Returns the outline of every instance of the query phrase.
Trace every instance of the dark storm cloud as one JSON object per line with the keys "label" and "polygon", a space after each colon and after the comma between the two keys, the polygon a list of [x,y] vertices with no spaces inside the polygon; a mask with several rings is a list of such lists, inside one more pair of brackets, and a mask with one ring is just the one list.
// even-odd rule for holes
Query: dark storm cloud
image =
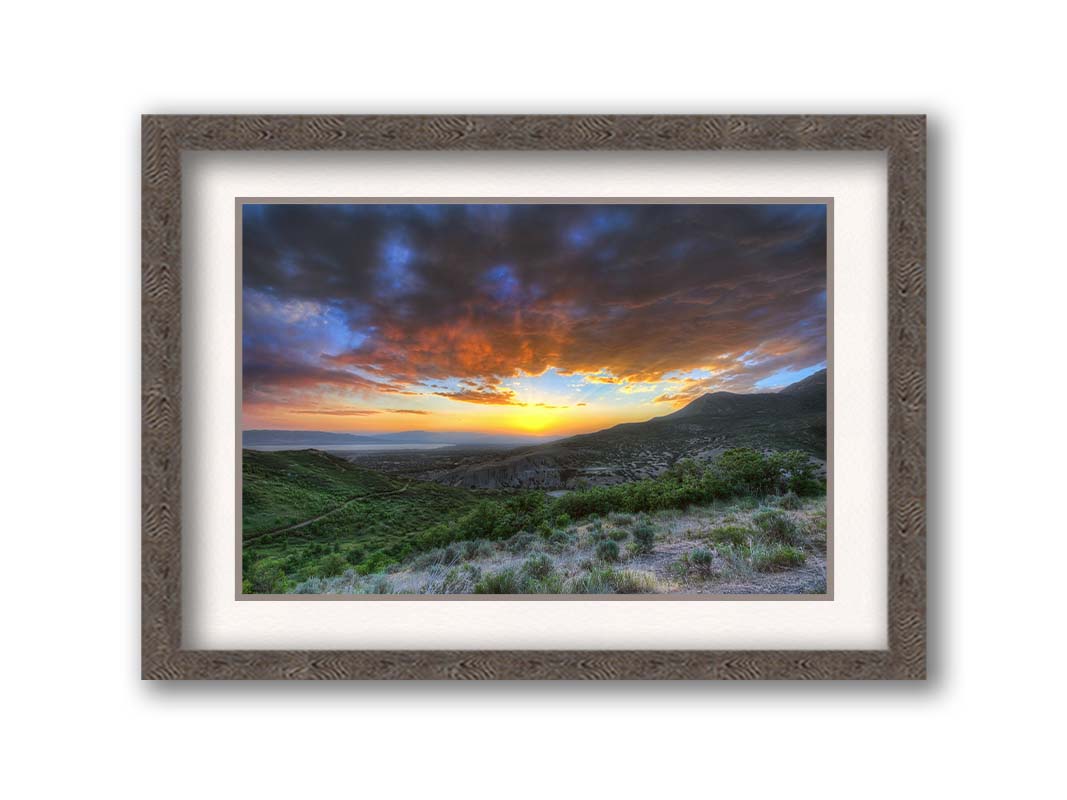
{"label": "dark storm cloud", "polygon": [[[745,391],[774,370],[803,367],[825,360],[826,220],[823,205],[684,205],[270,205],[245,207],[243,231],[245,297],[259,304],[245,315],[245,384],[267,392],[271,386],[323,386],[354,392],[407,392],[418,382],[452,378],[468,381],[439,395],[473,403],[515,403],[498,381],[519,371],[536,375],[555,365],[561,374],[594,373],[593,382],[657,381],[672,372],[716,365],[720,378]],[[673,400],[713,385],[708,380],[679,385]]]}

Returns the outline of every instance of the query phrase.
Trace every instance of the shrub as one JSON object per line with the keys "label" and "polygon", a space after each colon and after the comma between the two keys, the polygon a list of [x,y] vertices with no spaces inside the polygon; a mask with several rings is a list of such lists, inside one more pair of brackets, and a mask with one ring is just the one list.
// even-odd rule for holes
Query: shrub
{"label": "shrub", "polygon": [[349,564],[356,566],[365,558],[365,551],[359,547],[353,547],[346,552],[345,557]]}
{"label": "shrub", "polygon": [[254,563],[249,577],[254,593],[268,593],[275,594],[287,592],[292,586],[285,573],[283,560],[276,558],[266,558]]}
{"label": "shrub", "polygon": [[442,592],[449,594],[470,594],[481,577],[481,571],[477,566],[470,564],[464,564],[458,567],[451,568],[446,574],[443,581]]}
{"label": "shrub", "polygon": [[599,542],[612,537],[601,527],[594,527],[589,531],[588,540],[590,544],[595,546]]}
{"label": "shrub", "polygon": [[479,580],[474,586],[474,594],[517,594],[521,592],[518,577],[513,569],[506,569],[499,572],[486,575]]}
{"label": "shrub", "polygon": [[413,557],[407,565],[414,570],[421,570],[430,568],[439,564],[445,563],[445,550],[442,547],[421,553]]}
{"label": "shrub", "polygon": [[621,528],[617,528],[608,534],[608,538],[618,542],[623,542],[630,538],[630,532]]}
{"label": "shrub", "polygon": [[632,549],[635,553],[642,554],[650,553],[654,550],[655,534],[656,530],[654,525],[648,519],[642,519],[635,526],[632,533],[633,537]]}
{"label": "shrub", "polygon": [[628,570],[616,571],[609,567],[595,567],[586,574],[573,579],[565,588],[569,593],[580,594],[605,594],[618,593],[622,594],[651,593],[658,591],[659,585],[654,575],[647,572]]}
{"label": "shrub", "polygon": [[566,528],[571,525],[572,521],[571,516],[565,513],[561,513],[563,514],[558,515],[555,522],[556,527],[561,528]]}
{"label": "shrub", "polygon": [[633,523],[634,519],[633,515],[625,513],[620,513],[616,512],[610,514],[608,518],[609,522],[617,527],[628,527]]}
{"label": "shrub", "polygon": [[614,588],[617,593],[624,594],[655,593],[659,587],[658,582],[652,573],[630,570],[623,570],[614,573]]}
{"label": "shrub", "polygon": [[534,578],[541,579],[545,578],[554,571],[554,564],[551,558],[545,554],[541,553],[531,555],[527,558],[522,567],[522,572]]}
{"label": "shrub", "polygon": [[699,547],[689,553],[689,564],[699,575],[708,576],[713,572],[714,559],[714,555],[710,549]]}
{"label": "shrub", "polygon": [[787,510],[798,510],[802,508],[803,502],[799,496],[794,491],[790,491],[778,498],[777,503],[778,507]]}
{"label": "shrub", "polygon": [[519,592],[525,594],[560,594],[563,590],[563,576],[554,570],[540,579],[530,575],[524,576],[519,588]]}
{"label": "shrub", "polygon": [[750,551],[748,547],[737,547],[727,544],[717,548],[718,554],[722,562],[720,568],[722,572],[744,579],[751,578],[753,571],[753,567],[749,559]]}
{"label": "shrub", "polygon": [[754,515],[753,521],[765,538],[773,542],[784,544],[797,544],[799,537],[799,533],[795,522],[781,510],[775,509],[766,509]]}
{"label": "shrub", "polygon": [[790,545],[782,544],[768,546],[760,546],[754,549],[751,558],[753,568],[761,572],[781,571],[802,565],[805,561],[805,556],[802,551]]}
{"label": "shrub", "polygon": [[514,554],[524,552],[530,548],[537,538],[535,534],[528,532],[520,532],[506,541],[503,546],[508,552]]}
{"label": "shrub", "polygon": [[313,577],[295,586],[293,592],[296,594],[306,594],[313,595],[325,593],[327,586],[327,582],[323,579],[319,577]]}
{"label": "shrub", "polygon": [[760,452],[746,448],[735,448],[723,452],[701,480],[705,490],[715,496],[721,497],[756,494],[766,494],[776,488],[779,472]]}
{"label": "shrub", "polygon": [[606,539],[598,543],[596,547],[596,555],[599,560],[607,562],[614,562],[619,560],[620,551],[618,543],[610,539]]}
{"label": "shrub", "polygon": [[816,476],[816,465],[807,454],[801,451],[792,451],[771,453],[767,460],[777,474],[780,485],[789,491],[801,496],[808,496],[820,494],[824,491],[824,485]]}
{"label": "shrub", "polygon": [[462,543],[460,550],[463,558],[466,559],[486,558],[492,556],[494,551],[492,546],[487,540],[473,540]]}
{"label": "shrub", "polygon": [[555,531],[547,538],[547,545],[553,549],[558,550],[563,549],[572,544],[574,540],[569,534],[564,531]]}
{"label": "shrub", "polygon": [[314,570],[317,576],[326,577],[335,577],[344,573],[349,566],[348,560],[339,553],[330,553],[321,559]]}
{"label": "shrub", "polygon": [[688,554],[684,554],[670,564],[669,568],[672,573],[677,576],[683,578],[687,576],[690,570],[689,558]]}
{"label": "shrub", "polygon": [[362,588],[362,594],[394,594],[390,580],[384,575],[378,574],[370,576]]}
{"label": "shrub", "polygon": [[743,547],[747,545],[749,538],[753,532],[743,527],[734,525],[722,526],[711,531],[710,538],[717,544],[725,544],[737,547]]}
{"label": "shrub", "polygon": [[459,539],[466,539],[502,538],[510,532],[508,528],[509,516],[505,508],[502,504],[483,499],[472,510],[458,520],[456,525]]}
{"label": "shrub", "polygon": [[570,593],[579,594],[609,594],[615,591],[616,572],[609,567],[594,568],[586,574],[573,579],[569,586]]}

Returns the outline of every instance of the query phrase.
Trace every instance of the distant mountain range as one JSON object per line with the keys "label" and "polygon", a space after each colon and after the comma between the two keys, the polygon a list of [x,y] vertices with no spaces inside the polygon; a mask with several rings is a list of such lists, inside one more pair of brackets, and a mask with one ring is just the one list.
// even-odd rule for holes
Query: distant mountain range
{"label": "distant mountain range", "polygon": [[315,431],[259,430],[245,430],[242,435],[243,446],[262,446],[327,447],[333,445],[391,445],[404,444],[497,445],[501,446],[539,444],[553,441],[556,437],[458,432],[409,431],[369,435]]}
{"label": "distant mountain range", "polygon": [[581,484],[606,484],[624,482],[658,474],[679,458],[707,459],[728,448],[745,446],[758,449],[803,450],[820,460],[826,460],[827,434],[827,377],[824,369],[775,393],[742,394],[718,392],[700,396],[678,411],[640,423],[625,423],[597,432],[584,434],[490,456],[482,463],[467,465],[428,476],[441,482],[472,488],[533,487],[550,489],[571,488]]}

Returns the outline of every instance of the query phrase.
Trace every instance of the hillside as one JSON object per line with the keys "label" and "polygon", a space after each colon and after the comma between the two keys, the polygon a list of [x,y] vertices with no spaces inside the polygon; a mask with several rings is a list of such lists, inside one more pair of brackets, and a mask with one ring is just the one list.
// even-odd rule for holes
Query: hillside
{"label": "hillside", "polygon": [[825,369],[776,393],[742,394],[719,392],[700,396],[678,411],[640,423],[626,423],[593,433],[580,435],[541,445],[512,450],[477,463],[426,476],[449,485],[473,488],[520,488],[571,489],[582,484],[601,485],[620,483],[658,475],[678,459],[687,457],[704,460],[726,449],[739,446],[767,450],[803,450],[818,460],[826,460],[826,373]]}
{"label": "hillside", "polygon": [[298,572],[312,562],[335,555],[352,565],[388,559],[403,553],[416,533],[465,514],[477,502],[476,494],[463,489],[392,477],[317,450],[263,452],[244,450],[242,462],[242,517],[243,559],[247,567],[258,562],[269,563],[288,575]]}
{"label": "hillside", "polygon": [[825,488],[801,456],[734,449],[708,464],[683,463],[654,479],[569,492],[553,498],[542,492],[478,492],[393,476],[360,467],[328,453],[312,450],[243,453],[242,594],[357,592],[375,594],[398,592],[499,593],[752,592],[822,591],[825,553]]}

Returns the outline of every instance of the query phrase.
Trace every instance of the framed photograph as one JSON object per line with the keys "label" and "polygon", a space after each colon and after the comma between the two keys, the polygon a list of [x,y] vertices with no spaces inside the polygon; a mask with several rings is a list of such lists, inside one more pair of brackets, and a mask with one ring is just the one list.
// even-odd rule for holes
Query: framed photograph
{"label": "framed photograph", "polygon": [[923,679],[925,672],[925,119],[920,116],[479,117],[148,116],[143,119],[143,454],[142,675],[151,679]]}

